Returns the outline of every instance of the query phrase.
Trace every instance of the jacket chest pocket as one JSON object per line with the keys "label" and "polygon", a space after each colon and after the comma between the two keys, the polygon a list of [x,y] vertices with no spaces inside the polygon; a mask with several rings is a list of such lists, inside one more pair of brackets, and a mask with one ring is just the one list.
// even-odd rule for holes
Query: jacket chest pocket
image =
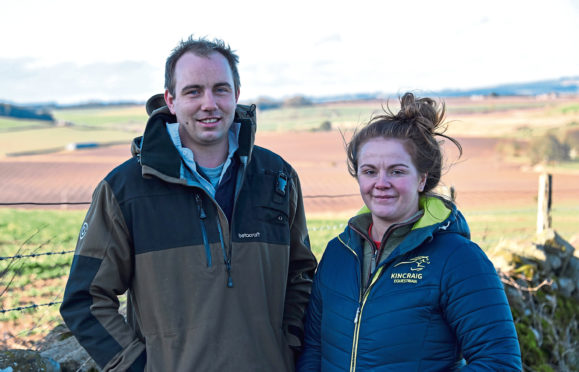
{"label": "jacket chest pocket", "polygon": [[266,222],[271,224],[278,225],[287,226],[288,222],[288,216],[287,211],[282,209],[274,208],[268,205],[263,205],[256,208],[256,216],[259,221]]}
{"label": "jacket chest pocket", "polygon": [[238,237],[250,236],[266,243],[289,244],[290,236],[289,228],[290,194],[291,190],[289,176],[283,172],[264,171],[266,172],[253,176],[245,198],[241,196],[238,201],[245,206],[239,219]]}
{"label": "jacket chest pocket", "polygon": [[261,221],[279,225],[288,225],[289,205],[290,183],[289,176],[283,171],[276,172],[270,171],[265,171],[263,178],[263,183],[265,187],[264,192],[257,195],[256,202],[258,214],[257,218]]}

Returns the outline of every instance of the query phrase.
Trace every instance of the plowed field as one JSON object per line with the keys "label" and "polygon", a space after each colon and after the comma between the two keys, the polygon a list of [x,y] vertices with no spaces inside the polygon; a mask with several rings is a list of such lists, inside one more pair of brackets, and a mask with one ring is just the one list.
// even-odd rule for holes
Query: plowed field
{"label": "plowed field", "polygon": [[[36,203],[89,202],[93,190],[99,181],[115,166],[130,158],[129,145],[125,145],[30,156],[0,158],[0,203],[29,202]],[[361,204],[356,182],[347,172],[344,147],[341,135],[335,131],[330,132],[258,133],[256,143],[280,154],[294,166],[300,176],[307,214],[324,214],[349,213],[357,209]],[[462,158],[457,161],[456,150],[450,147],[446,154],[448,162],[452,164],[443,176],[443,183],[447,186],[454,186],[457,192],[457,201],[461,209],[471,209],[528,205],[534,203],[537,195],[538,172],[504,161],[495,151],[496,139],[486,138],[459,138],[464,150]],[[579,199],[579,174],[554,174],[553,181],[554,204]],[[86,205],[55,205],[41,208],[87,208]]]}

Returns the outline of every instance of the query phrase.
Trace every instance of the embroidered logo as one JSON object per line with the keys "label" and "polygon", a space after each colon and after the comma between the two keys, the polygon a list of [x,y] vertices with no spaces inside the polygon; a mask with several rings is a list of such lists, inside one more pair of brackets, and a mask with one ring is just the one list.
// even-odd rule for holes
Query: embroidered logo
{"label": "embroidered logo", "polygon": [[429,257],[427,256],[419,256],[411,259],[407,261],[403,261],[393,266],[396,267],[402,265],[408,264],[411,265],[415,265],[410,267],[411,272],[412,271],[421,271],[425,268],[424,264],[430,264]]}
{"label": "embroidered logo", "polygon": [[256,232],[252,233],[238,233],[238,237],[241,239],[248,238],[258,238],[261,236],[260,232]]}
{"label": "embroidered logo", "polygon": [[425,268],[425,265],[430,264],[429,256],[418,256],[406,261],[402,261],[392,267],[397,267],[403,265],[409,265],[408,269],[409,267],[410,272],[396,272],[391,274],[391,278],[395,284],[412,283],[417,285],[418,281],[423,279],[423,273],[419,273]]}
{"label": "embroidered logo", "polygon": [[88,226],[87,222],[84,222],[81,229],[79,239],[82,240],[85,236],[87,232],[88,228]]}
{"label": "embroidered logo", "polygon": [[449,220],[448,223],[444,226],[440,226],[439,229],[440,230],[446,231],[450,225],[451,223]]}

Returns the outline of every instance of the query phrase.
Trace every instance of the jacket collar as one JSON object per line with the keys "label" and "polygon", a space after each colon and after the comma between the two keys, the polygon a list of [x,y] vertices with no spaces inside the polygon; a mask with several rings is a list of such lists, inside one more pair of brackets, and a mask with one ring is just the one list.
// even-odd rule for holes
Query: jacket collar
{"label": "jacket collar", "polygon": [[[154,175],[170,182],[181,183],[187,182],[180,179],[181,159],[165,127],[165,122],[173,123],[178,121],[166,105],[163,94],[156,94],[149,99],[146,104],[146,111],[150,115],[143,136],[134,139],[131,148],[133,156],[137,158],[143,168],[143,176]],[[237,104],[234,121],[241,124],[238,137],[239,147],[237,153],[243,163],[247,164],[251,158],[255,138],[256,126],[255,105],[245,105]]]}
{"label": "jacket collar", "polygon": [[[422,196],[419,201],[420,208],[424,210],[424,214],[413,226],[411,231],[400,245],[393,253],[392,257],[407,253],[424,243],[433,239],[436,234],[445,233],[457,233],[470,240],[470,230],[462,213],[458,210],[454,204],[441,198],[434,196]],[[366,225],[366,230],[361,227],[357,230],[366,231],[368,224],[371,222],[370,210],[365,206],[359,210],[357,215],[351,219],[350,224],[358,226]],[[361,238],[357,233],[347,227],[341,240],[345,242]]]}

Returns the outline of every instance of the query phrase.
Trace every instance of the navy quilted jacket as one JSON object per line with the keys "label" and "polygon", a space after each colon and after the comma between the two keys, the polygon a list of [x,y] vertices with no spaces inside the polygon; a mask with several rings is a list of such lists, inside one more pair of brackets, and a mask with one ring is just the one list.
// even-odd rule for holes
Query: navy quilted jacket
{"label": "navy quilted jacket", "polygon": [[425,213],[405,239],[374,272],[367,290],[363,291],[361,284],[361,262],[363,258],[363,241],[369,239],[367,226],[360,226],[360,216],[353,217],[343,233],[329,242],[317,271],[307,315],[304,351],[298,363],[298,371],[520,371],[522,367],[519,345],[509,305],[501,282],[492,264],[481,249],[470,240],[470,231],[461,213],[453,206],[446,206],[439,198],[422,199]]}

